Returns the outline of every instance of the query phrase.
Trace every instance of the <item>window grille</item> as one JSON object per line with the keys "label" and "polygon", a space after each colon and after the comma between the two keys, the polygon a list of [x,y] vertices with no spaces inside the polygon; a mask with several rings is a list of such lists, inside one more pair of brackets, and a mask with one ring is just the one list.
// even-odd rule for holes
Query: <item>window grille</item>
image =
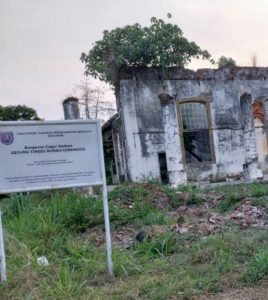
{"label": "window grille", "polygon": [[211,139],[212,139],[209,126],[207,108],[206,101],[202,102],[184,102],[179,104],[179,109],[181,121],[181,128],[183,140],[184,147],[184,151],[186,163],[194,163],[209,162],[213,161],[212,152],[212,146]]}

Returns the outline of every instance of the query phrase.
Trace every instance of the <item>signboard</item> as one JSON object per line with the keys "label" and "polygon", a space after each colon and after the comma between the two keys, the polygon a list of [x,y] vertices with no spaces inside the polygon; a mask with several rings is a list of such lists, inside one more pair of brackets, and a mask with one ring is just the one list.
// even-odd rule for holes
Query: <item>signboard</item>
{"label": "signboard", "polygon": [[[103,152],[101,128],[100,123],[96,120],[70,120],[66,121],[47,121],[43,122],[35,121],[0,122],[0,194],[5,193],[76,187],[95,185],[103,185],[103,206],[106,238],[107,258],[109,273],[112,277],[112,254],[109,216],[106,181]],[[1,213],[2,213],[0,208],[0,281],[6,281],[6,268]]]}
{"label": "signboard", "polygon": [[74,120],[76,121],[40,122],[0,122],[0,155],[1,159],[0,174],[0,193],[28,191],[57,188],[75,187],[93,185],[101,185],[103,181],[102,176],[101,159],[100,155],[103,150],[99,135],[100,127],[98,121],[92,121]]}

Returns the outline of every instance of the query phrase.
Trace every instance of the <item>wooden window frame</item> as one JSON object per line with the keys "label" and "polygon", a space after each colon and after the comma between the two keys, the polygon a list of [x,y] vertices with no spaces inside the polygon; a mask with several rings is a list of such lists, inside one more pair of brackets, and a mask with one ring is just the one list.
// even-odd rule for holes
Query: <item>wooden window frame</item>
{"label": "wooden window frame", "polygon": [[[207,99],[194,98],[190,98],[190,99],[177,100],[176,103],[176,108],[178,123],[180,139],[182,151],[184,165],[204,165],[213,164],[216,162],[215,155],[214,145],[213,134],[212,123],[210,107],[210,101]],[[181,112],[180,105],[186,103],[199,103],[204,104],[206,109],[208,126],[207,130],[209,131],[209,138],[211,154],[211,161],[199,162],[186,162],[186,156],[184,143],[183,132],[186,132],[197,131],[196,129],[192,130],[184,130],[183,127],[182,117]]]}

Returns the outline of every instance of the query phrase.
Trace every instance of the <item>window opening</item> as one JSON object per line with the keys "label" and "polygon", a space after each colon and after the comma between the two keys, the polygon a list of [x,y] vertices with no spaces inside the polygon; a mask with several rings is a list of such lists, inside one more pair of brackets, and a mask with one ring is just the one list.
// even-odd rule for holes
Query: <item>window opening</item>
{"label": "window opening", "polygon": [[181,117],[182,127],[182,133],[184,146],[184,150],[186,163],[212,162],[211,140],[209,127],[208,123],[208,119],[206,103],[200,102],[188,102],[179,104]]}
{"label": "window opening", "polygon": [[169,182],[168,175],[167,164],[166,157],[166,153],[164,152],[162,153],[158,153],[158,155],[160,171],[161,182],[164,184],[168,184]]}

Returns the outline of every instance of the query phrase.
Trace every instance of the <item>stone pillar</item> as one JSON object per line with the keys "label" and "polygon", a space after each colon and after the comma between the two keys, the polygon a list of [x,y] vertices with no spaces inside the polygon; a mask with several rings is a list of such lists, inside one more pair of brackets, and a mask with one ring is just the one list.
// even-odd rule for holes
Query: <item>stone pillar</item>
{"label": "stone pillar", "polygon": [[240,100],[241,105],[242,119],[244,139],[245,159],[245,163],[243,166],[244,174],[244,178],[246,181],[250,181],[263,178],[263,171],[259,168],[258,159],[257,149],[256,145],[255,130],[252,109],[252,104],[251,95],[245,93]]}
{"label": "stone pillar", "polygon": [[64,116],[65,120],[80,119],[80,113],[78,103],[78,99],[73,97],[72,97],[65,99],[63,102]]}
{"label": "stone pillar", "polygon": [[176,111],[175,103],[174,98],[167,94],[160,94],[159,97],[161,102],[163,119],[165,148],[168,174],[170,184],[174,187],[178,186],[178,185],[187,183],[187,179],[186,172],[183,165],[183,157],[178,125],[178,121]]}

